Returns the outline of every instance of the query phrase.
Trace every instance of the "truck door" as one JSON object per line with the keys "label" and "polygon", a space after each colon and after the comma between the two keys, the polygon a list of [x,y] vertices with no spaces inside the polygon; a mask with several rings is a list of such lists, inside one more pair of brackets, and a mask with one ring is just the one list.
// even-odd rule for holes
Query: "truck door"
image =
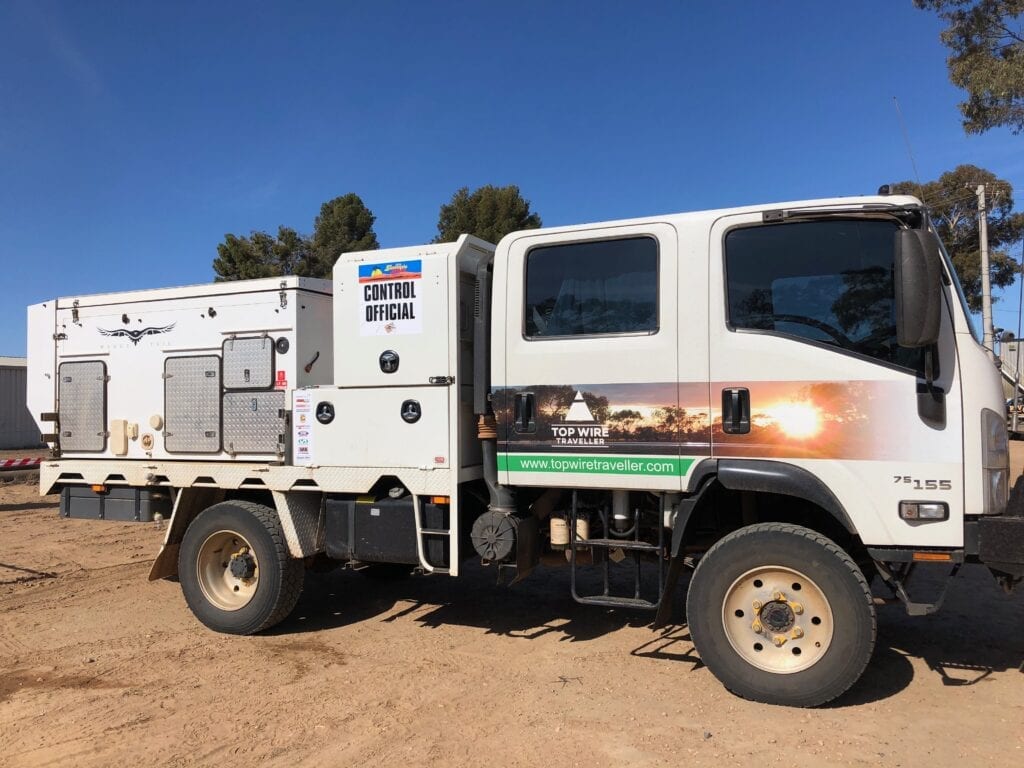
{"label": "truck door", "polygon": [[[960,383],[947,293],[939,342],[933,353],[935,382],[928,392],[924,350],[901,348],[896,343],[894,287],[894,239],[901,222],[891,214],[840,212],[766,223],[761,213],[724,217],[712,227],[710,285],[711,388],[714,456],[724,461],[766,460],[803,469],[837,499],[866,545],[958,546],[962,544],[963,487]],[[900,502],[916,500],[947,503],[949,519],[925,522],[900,519]],[[766,466],[748,465],[747,471],[762,471]]]}
{"label": "truck door", "polygon": [[[506,308],[502,338],[505,345],[504,374],[496,377],[495,408],[499,423],[499,469],[503,482],[515,485],[678,490],[695,459],[681,456],[681,443],[688,440],[707,445],[707,341],[697,334],[687,340],[688,349],[681,374],[679,318],[699,329],[706,295],[706,266],[698,267],[689,278],[690,289],[685,302],[679,298],[680,250],[676,228],[666,223],[647,223],[556,233],[524,234],[509,245],[505,286]],[[687,400],[680,400],[680,378],[697,383],[696,394],[687,388]],[[704,266],[707,261],[688,254],[686,258]]]}

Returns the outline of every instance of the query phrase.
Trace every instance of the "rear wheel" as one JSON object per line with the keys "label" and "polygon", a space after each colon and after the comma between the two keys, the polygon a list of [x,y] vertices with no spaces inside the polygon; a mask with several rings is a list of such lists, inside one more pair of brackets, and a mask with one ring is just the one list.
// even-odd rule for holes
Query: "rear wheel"
{"label": "rear wheel", "polygon": [[843,693],[860,677],[872,654],[876,634],[875,611],[867,581],[854,561],[831,540],[809,529],[789,524],[766,523],[746,527],[723,538],[702,558],[692,578],[687,601],[687,613],[691,637],[704,663],[728,689],[743,697],[760,702],[804,707],[822,705]]}
{"label": "rear wheel", "polygon": [[294,607],[301,592],[304,574],[302,561],[290,557],[278,517],[273,509],[248,501],[228,501],[210,507],[199,514],[186,530],[179,552],[179,578],[186,601],[195,616],[211,630],[232,634],[250,634],[269,628],[284,619]]}

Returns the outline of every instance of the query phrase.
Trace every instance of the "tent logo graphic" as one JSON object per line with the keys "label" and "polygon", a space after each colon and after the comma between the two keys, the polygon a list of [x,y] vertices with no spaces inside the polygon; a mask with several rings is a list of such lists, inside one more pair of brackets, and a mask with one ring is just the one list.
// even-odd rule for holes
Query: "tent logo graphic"
{"label": "tent logo graphic", "polygon": [[569,408],[564,420],[567,422],[594,422],[595,420],[581,392],[577,390],[573,401]]}
{"label": "tent logo graphic", "polygon": [[566,413],[563,422],[559,424],[551,424],[553,442],[554,446],[576,447],[589,446],[593,447],[606,445],[606,441],[609,435],[607,425],[597,423],[581,391],[577,389],[573,400]]}

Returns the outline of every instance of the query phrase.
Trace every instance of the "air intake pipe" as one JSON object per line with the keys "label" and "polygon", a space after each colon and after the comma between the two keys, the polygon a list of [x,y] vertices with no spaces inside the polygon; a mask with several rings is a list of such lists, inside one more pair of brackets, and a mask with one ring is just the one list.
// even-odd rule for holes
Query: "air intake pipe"
{"label": "air intake pipe", "polygon": [[489,494],[489,511],[506,515],[516,512],[516,501],[514,491],[498,483],[497,464],[497,425],[490,401],[490,342],[491,286],[492,266],[489,258],[483,256],[477,264],[474,298],[474,412],[478,417],[478,438],[481,443],[484,478]]}

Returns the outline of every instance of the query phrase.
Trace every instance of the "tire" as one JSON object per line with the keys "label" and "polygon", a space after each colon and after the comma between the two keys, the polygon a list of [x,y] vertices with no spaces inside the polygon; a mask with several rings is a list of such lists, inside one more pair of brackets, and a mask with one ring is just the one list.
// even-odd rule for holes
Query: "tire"
{"label": "tire", "polygon": [[756,702],[799,707],[819,706],[841,695],[860,678],[873,652],[876,634],[875,610],[867,580],[853,560],[831,540],[807,528],[789,524],[768,523],[749,526],[729,534],[713,546],[700,561],[692,577],[686,604],[690,636],[704,664],[733,693]]}
{"label": "tire", "polygon": [[272,627],[287,617],[297,603],[304,581],[304,562],[290,557],[278,516],[274,510],[252,502],[235,500],[213,505],[199,514],[187,528],[179,552],[179,579],[186,602],[195,616],[208,628],[221,633],[247,635]]}

